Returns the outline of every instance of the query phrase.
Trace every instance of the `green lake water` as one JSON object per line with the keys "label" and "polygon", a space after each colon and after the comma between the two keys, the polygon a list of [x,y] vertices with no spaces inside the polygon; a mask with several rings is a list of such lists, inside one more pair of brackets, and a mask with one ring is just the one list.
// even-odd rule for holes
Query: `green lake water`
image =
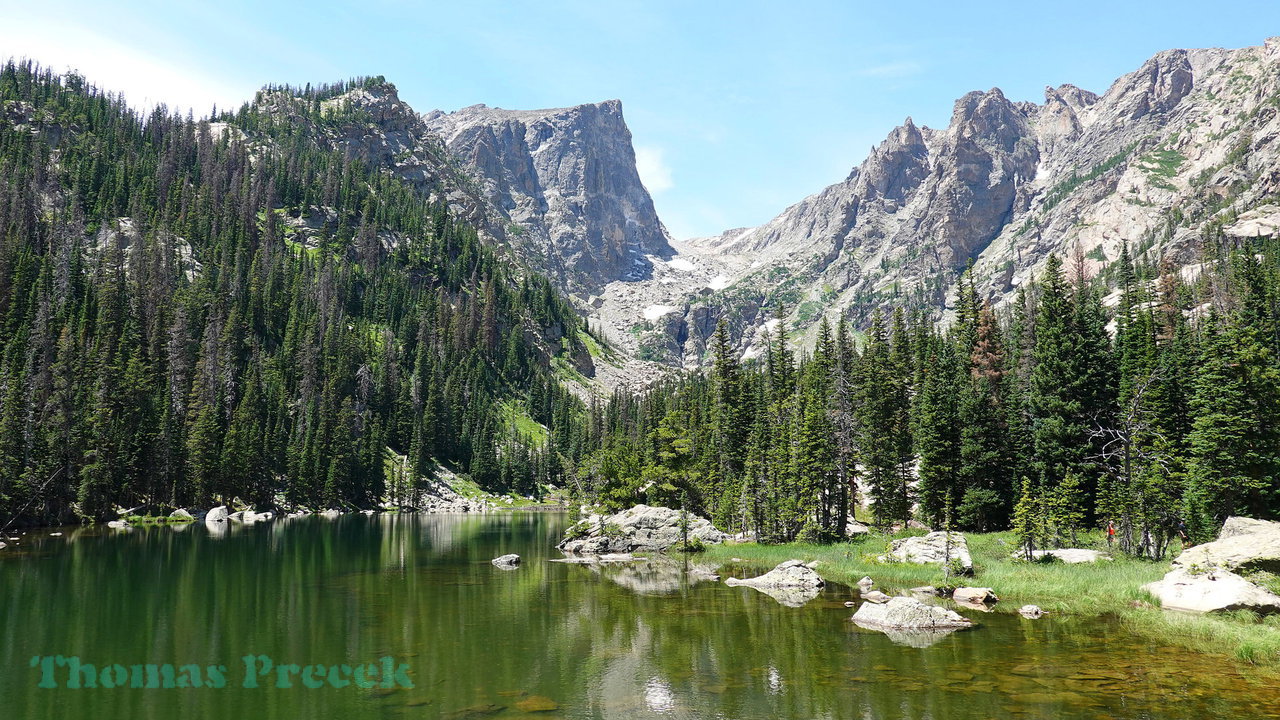
{"label": "green lake water", "polygon": [[[35,532],[0,554],[0,718],[490,718],[938,718],[1280,718],[1280,689],[1275,676],[1221,658],[1152,645],[1104,618],[1022,620],[1017,614],[964,612],[982,624],[919,648],[853,626],[843,603],[857,592],[836,584],[802,607],[788,607],[755,590],[703,580],[679,561],[599,568],[548,562],[568,518],[555,512],[472,516],[347,516],[331,521],[316,517],[254,525],[214,539],[200,523],[183,531],[161,528],[128,532],[68,529],[62,538]],[[54,666],[55,688],[39,688],[42,672],[31,659],[58,654],[131,674],[133,665],[225,665],[225,688],[66,688],[68,669]],[[361,666],[390,656],[414,688],[305,687],[294,674],[289,688],[276,687],[276,670],[244,689],[245,655],[267,655],[275,665]],[[509,572],[493,567],[489,559],[511,551],[524,557],[523,567]],[[726,578],[744,569],[723,567]]]}

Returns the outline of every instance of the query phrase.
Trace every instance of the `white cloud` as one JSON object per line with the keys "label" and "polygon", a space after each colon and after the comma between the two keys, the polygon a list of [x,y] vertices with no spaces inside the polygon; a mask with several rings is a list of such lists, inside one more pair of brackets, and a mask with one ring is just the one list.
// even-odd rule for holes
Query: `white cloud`
{"label": "white cloud", "polygon": [[664,153],[662,149],[654,146],[636,146],[635,151],[637,171],[641,180],[650,193],[657,194],[670,189],[674,186],[671,171],[664,159]]}
{"label": "white cloud", "polygon": [[190,107],[198,117],[207,114],[215,102],[221,108],[232,108],[251,98],[255,88],[236,87],[202,69],[184,66],[174,58],[151,55],[130,47],[107,36],[79,27],[37,22],[13,22],[0,25],[0,57],[29,58],[58,72],[74,69],[104,90],[123,94],[133,108],[147,109],[159,103],[167,104],[171,111],[186,112]]}
{"label": "white cloud", "polygon": [[920,62],[912,61],[898,61],[860,69],[857,74],[864,77],[889,78],[898,78],[916,75],[924,69]]}

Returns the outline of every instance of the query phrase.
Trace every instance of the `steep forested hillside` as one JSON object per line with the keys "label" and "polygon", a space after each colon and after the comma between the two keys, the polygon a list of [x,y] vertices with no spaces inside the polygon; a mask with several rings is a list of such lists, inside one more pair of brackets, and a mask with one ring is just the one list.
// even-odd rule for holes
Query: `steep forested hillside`
{"label": "steep forested hillside", "polygon": [[[582,323],[546,280],[494,255],[465,224],[397,178],[315,143],[296,125],[267,122],[248,111],[211,122],[130,110],[121,98],[27,63],[8,63],[0,75],[0,517],[41,521],[102,516],[112,504],[189,504],[238,497],[252,503],[295,503],[315,507],[371,504],[388,492],[389,482],[412,483],[440,462],[468,471],[484,486],[530,492],[573,459],[572,421],[581,404],[562,391],[547,367],[552,356],[582,354]],[[321,100],[367,81],[308,90],[316,123],[341,123],[341,108],[319,112]],[[511,417],[531,418],[551,428],[518,434]],[[406,456],[412,472],[390,471],[390,452]]]}

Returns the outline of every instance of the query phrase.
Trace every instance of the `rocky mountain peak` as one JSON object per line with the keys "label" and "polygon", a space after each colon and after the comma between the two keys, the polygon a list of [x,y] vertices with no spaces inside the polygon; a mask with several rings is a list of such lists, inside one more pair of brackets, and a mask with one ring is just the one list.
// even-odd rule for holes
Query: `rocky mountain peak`
{"label": "rocky mountain peak", "polygon": [[1046,86],[1045,92],[1046,104],[1057,102],[1063,103],[1073,110],[1077,112],[1098,102],[1099,96],[1095,93],[1083,89],[1071,84],[1063,84],[1055,88]]}
{"label": "rocky mountain peak", "polygon": [[[705,350],[705,336],[724,317],[750,354],[759,350],[761,328],[785,327],[792,336],[811,334],[818,317],[842,315],[864,324],[875,308],[897,303],[936,313],[954,299],[956,277],[971,260],[979,290],[999,304],[1037,273],[1049,255],[1084,257],[1085,272],[1099,272],[1117,257],[1123,245],[1144,262],[1194,262],[1196,248],[1207,232],[1250,238],[1280,223],[1280,212],[1271,200],[1280,190],[1280,37],[1253,48],[1162,51],[1114,82],[1102,96],[1068,83],[1045,88],[1043,104],[1010,100],[999,88],[968,93],[955,102],[949,127],[938,132],[917,126],[910,118],[889,133],[845,179],[794,204],[765,224],[694,241],[661,280],[670,284],[640,299],[634,286],[615,309],[613,294],[605,294],[599,315],[627,333],[615,336],[624,346],[634,336],[642,349],[662,348],[684,364],[697,364]],[[691,277],[687,300],[672,295],[683,273]]]}
{"label": "rocky mountain peak", "polygon": [[1117,105],[1124,117],[1136,119],[1152,114],[1169,112],[1185,97],[1191,92],[1194,85],[1194,74],[1187,50],[1168,50],[1157,54],[1144,63],[1139,69],[1118,79],[1104,96],[1106,102]]}
{"label": "rocky mountain peak", "polygon": [[625,123],[620,100],[608,100],[574,107],[519,111],[476,105],[452,113],[432,112],[423,117],[428,127],[443,139],[451,154],[473,173],[488,198],[526,232],[568,287],[585,289],[616,279],[636,280],[650,276],[653,257],[671,257],[669,238],[637,173],[630,132]]}

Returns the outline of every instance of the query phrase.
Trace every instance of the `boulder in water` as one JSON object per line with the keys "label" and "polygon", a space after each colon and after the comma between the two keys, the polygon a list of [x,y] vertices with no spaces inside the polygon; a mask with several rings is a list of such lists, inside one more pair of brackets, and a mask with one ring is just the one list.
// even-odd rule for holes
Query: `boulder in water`
{"label": "boulder in water", "polygon": [[862,598],[864,601],[876,603],[880,604],[887,603],[892,597],[883,592],[875,590],[870,590],[862,594]]}
{"label": "boulder in water", "polygon": [[781,604],[793,607],[798,607],[817,597],[825,582],[810,566],[799,560],[790,560],[782,563],[763,575],[747,579],[730,578],[725,581],[726,585],[751,587],[771,596]]}
{"label": "boulder in water", "polygon": [[886,630],[911,630],[920,631],[951,630],[971,627],[973,623],[957,613],[942,607],[930,605],[913,598],[903,597],[892,597],[885,603],[866,602],[859,607],[852,619],[858,625],[869,629]]}
{"label": "boulder in water", "polygon": [[516,554],[506,554],[493,559],[491,562],[494,566],[504,569],[514,569],[520,566],[521,560],[520,556]]}
{"label": "boulder in water", "polygon": [[682,522],[687,524],[687,538],[709,544],[717,544],[729,539],[728,535],[715,528],[709,521],[691,514],[683,515],[681,511],[668,508],[639,505],[611,515],[592,515],[568,528],[565,538],[557,547],[568,554],[596,554],[665,551],[681,541],[684,533],[681,528]]}
{"label": "boulder in water", "polygon": [[1035,619],[1039,618],[1044,614],[1041,608],[1035,605],[1028,604],[1021,607],[1018,611],[1020,615],[1029,619]]}
{"label": "boulder in water", "polygon": [[985,604],[998,602],[999,598],[995,594],[991,588],[969,587],[959,587],[954,590],[952,594],[952,599],[957,602],[972,604]]}
{"label": "boulder in water", "polygon": [[772,570],[763,575],[747,579],[730,578],[725,581],[727,585],[733,586],[766,587],[821,587],[825,584],[823,578],[814,571],[811,566],[799,560],[792,559],[781,563]]}

